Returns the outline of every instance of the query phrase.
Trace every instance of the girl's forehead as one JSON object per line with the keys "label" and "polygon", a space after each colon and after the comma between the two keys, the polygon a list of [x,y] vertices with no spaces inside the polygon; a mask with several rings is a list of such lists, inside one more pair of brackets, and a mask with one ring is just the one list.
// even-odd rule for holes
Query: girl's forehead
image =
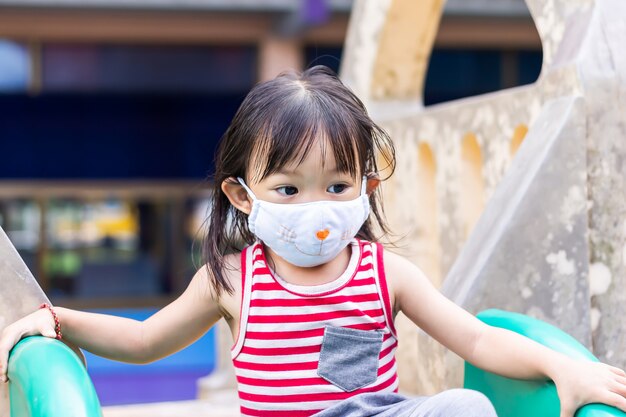
{"label": "girl's forehead", "polygon": [[[306,149],[292,154],[290,159],[281,164],[275,163],[273,165],[268,152],[257,152],[253,157],[250,172],[251,177],[256,181],[262,181],[265,177],[275,174],[295,175],[310,174],[322,175],[327,174],[342,174],[349,173],[350,170],[344,165],[343,169],[340,168],[330,144],[323,140],[318,140]],[[358,165],[358,158],[355,158],[355,163]],[[359,172],[358,166],[356,169],[355,172]]]}
{"label": "girl's forehead", "polygon": [[334,170],[336,167],[336,160],[333,152],[328,150],[328,146],[323,144],[322,141],[318,141],[300,155],[296,155],[281,168],[283,169],[295,171],[312,167],[318,167],[321,169],[329,169]]}

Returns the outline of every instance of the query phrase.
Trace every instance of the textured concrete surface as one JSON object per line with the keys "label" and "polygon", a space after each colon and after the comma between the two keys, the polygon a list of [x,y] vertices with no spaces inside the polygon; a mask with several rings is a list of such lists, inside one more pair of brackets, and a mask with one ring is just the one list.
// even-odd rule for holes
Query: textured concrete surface
{"label": "textured concrete surface", "polygon": [[[426,75],[420,63],[431,53],[431,26],[406,24],[417,19],[403,0],[356,1],[348,33],[341,76],[364,101],[373,117],[389,131],[397,147],[398,165],[394,177],[384,185],[385,205],[393,228],[401,238],[398,251],[422,267],[448,296],[473,313],[490,306],[526,313],[560,326],[591,348],[604,361],[626,368],[626,324],[622,319],[626,309],[626,126],[626,57],[619,47],[626,39],[626,3],[620,0],[530,0],[526,1],[541,38],[544,55],[541,75],[535,84],[424,108],[420,90],[410,96]],[[461,383],[461,362],[404,321],[400,327],[399,369],[402,389],[418,393],[431,393]],[[420,156],[424,148],[432,154],[434,170],[430,184],[416,183],[423,166]],[[425,233],[423,200],[433,201],[429,210],[435,211],[436,233]],[[443,6],[436,1],[424,2],[421,16],[441,13]],[[404,38],[427,40],[413,45],[393,41],[398,26],[404,28]],[[393,70],[394,65],[417,69],[410,72]],[[516,153],[517,145],[527,130],[526,138]],[[380,57],[397,57],[392,64]]]}
{"label": "textured concrete surface", "polygon": [[[0,227],[0,332],[9,324],[36,310],[41,303],[49,301],[35,280],[33,276],[11,243],[4,231]],[[0,383],[0,417],[9,417],[8,385]]]}

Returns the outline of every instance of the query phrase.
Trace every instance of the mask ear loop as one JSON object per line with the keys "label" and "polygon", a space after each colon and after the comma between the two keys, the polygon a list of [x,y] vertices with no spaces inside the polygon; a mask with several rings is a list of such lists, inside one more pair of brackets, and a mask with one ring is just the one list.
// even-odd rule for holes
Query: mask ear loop
{"label": "mask ear loop", "polygon": [[367,181],[367,177],[365,174],[362,178],[361,195],[367,194],[366,193]]}
{"label": "mask ear loop", "polygon": [[246,185],[244,180],[241,177],[237,177],[238,182],[242,185],[249,195],[255,200],[257,200],[256,196],[255,195],[250,188]]}

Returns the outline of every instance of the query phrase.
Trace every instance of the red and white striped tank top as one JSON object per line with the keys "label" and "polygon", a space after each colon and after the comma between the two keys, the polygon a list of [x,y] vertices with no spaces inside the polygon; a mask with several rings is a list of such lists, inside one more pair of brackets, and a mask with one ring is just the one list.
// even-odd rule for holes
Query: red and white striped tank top
{"label": "red and white striped tank top", "polygon": [[[364,392],[397,392],[398,384],[395,356],[397,341],[383,265],[383,250],[381,245],[354,239],[350,246],[352,252],[348,267],[338,279],[322,285],[310,286],[293,285],[276,275],[267,265],[262,243],[257,243],[244,249],[241,256],[243,286],[242,303],[239,334],[231,352],[238,382],[242,416],[285,417],[301,417],[310,416],[347,398]],[[330,325],[335,332],[344,333],[357,329],[368,339],[372,335],[379,335],[383,342],[373,348],[378,357],[376,370],[376,359],[370,360],[373,382],[349,392],[321,377],[318,370],[325,330]],[[355,375],[361,371],[358,364],[352,364]]]}

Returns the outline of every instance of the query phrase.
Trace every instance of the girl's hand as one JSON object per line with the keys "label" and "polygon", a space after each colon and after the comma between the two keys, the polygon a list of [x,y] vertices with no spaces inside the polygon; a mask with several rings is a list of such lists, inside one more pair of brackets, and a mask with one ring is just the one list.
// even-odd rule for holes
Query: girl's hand
{"label": "girl's hand", "polygon": [[618,408],[626,413],[626,373],[621,369],[603,363],[583,361],[570,360],[560,366],[554,380],[558,393],[561,405],[560,417],[573,417],[578,408],[590,403],[603,403]]}
{"label": "girl's hand", "polygon": [[56,336],[54,319],[47,309],[41,309],[17,321],[5,328],[0,336],[0,382],[7,382],[8,357],[11,350],[21,339],[27,336],[38,335],[42,335],[46,337],[55,338]]}

